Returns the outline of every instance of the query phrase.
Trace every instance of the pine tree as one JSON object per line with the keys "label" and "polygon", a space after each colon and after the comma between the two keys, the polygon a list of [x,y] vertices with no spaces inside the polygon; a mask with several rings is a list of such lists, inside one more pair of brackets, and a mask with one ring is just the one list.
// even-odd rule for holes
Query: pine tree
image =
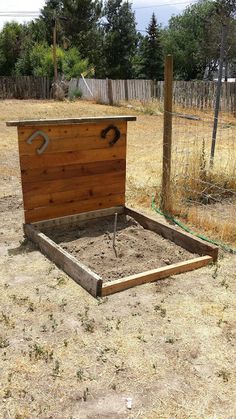
{"label": "pine tree", "polygon": [[147,30],[147,35],[145,38],[143,46],[143,73],[147,79],[158,80],[163,80],[163,52],[160,39],[160,27],[158,26],[156,17],[153,12],[150,23]]}
{"label": "pine tree", "polygon": [[105,39],[104,52],[106,60],[106,76],[115,79],[121,78],[122,79],[127,79],[132,77],[132,61],[136,51],[137,39],[135,16],[129,1],[122,2],[122,0],[107,0],[105,7],[105,15],[107,23],[105,25]]}

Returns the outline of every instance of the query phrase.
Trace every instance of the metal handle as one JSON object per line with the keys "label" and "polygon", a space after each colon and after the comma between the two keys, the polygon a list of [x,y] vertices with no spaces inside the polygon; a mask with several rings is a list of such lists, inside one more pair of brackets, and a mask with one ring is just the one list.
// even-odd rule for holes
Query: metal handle
{"label": "metal handle", "polygon": [[31,135],[27,140],[28,145],[29,144],[32,144],[32,142],[35,138],[39,136],[43,137],[44,141],[43,145],[41,147],[37,149],[37,153],[40,155],[44,152],[47,147],[49,143],[49,138],[47,134],[42,131],[37,131]]}

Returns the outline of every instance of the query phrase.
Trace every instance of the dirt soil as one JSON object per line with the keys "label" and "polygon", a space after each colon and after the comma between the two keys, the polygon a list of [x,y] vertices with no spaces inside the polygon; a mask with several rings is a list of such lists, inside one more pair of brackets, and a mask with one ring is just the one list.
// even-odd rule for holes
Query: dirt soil
{"label": "dirt soil", "polygon": [[118,215],[116,241],[115,250],[113,246],[114,222],[114,216],[88,222],[71,230],[59,229],[52,234],[47,231],[47,235],[51,238],[64,249],[68,251],[95,272],[102,277],[104,281],[116,279],[179,262],[193,258],[194,255],[180,247],[149,230],[145,229],[131,217],[123,215]]}
{"label": "dirt soil", "polygon": [[[150,284],[146,284],[105,298],[96,300],[44,256],[31,244],[24,241],[22,228],[23,214],[16,130],[5,126],[5,121],[18,118],[48,118],[102,115],[131,113],[131,109],[108,107],[85,102],[21,101],[0,101],[0,419],[209,419],[236,419],[235,397],[236,389],[236,282],[236,255],[222,254],[217,264]],[[149,179],[143,177],[145,167],[150,167],[150,152],[156,158],[159,152],[157,146],[162,124],[162,117],[139,114],[137,123],[128,124],[128,178],[132,176],[134,170],[143,182],[143,191]],[[134,193],[130,182],[127,194],[127,203],[150,214],[150,200],[142,199],[142,192]],[[131,409],[127,409],[127,397],[132,399]],[[150,143],[146,136],[156,139]],[[147,160],[140,166],[142,159]]]}

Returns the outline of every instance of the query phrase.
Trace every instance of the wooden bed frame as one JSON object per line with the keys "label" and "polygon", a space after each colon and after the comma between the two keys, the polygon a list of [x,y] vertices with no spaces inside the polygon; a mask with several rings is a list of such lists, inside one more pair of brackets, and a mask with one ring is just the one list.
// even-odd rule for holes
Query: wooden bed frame
{"label": "wooden bed frame", "polygon": [[[158,221],[139,212],[125,206],[126,166],[127,136],[127,122],[136,120],[135,116],[108,116],[68,119],[34,120],[8,121],[7,126],[17,126],[22,189],[24,208],[24,234],[37,245],[43,253],[75,280],[79,284],[95,297],[106,296],[135,286],[199,268],[217,260],[218,248],[172,226]],[[100,277],[50,239],[42,231],[48,228],[52,230],[56,226],[79,225],[85,221],[111,215],[117,213],[130,215],[145,228],[151,230],[189,251],[200,256],[199,257],[182,262],[108,282],[103,281]]]}
{"label": "wooden bed frame", "polygon": [[[94,297],[102,297],[140,285],[145,283],[152,282],[174,275],[194,270],[202,267],[216,261],[218,256],[218,247],[205,242],[202,240],[167,224],[156,220],[130,208],[120,206],[107,209],[93,211],[46,221],[42,221],[31,224],[24,224],[24,231],[27,237],[35,243],[43,253],[51,259],[58,267],[62,269]],[[85,222],[102,217],[106,217],[115,213],[122,214],[126,214],[132,217],[145,228],[150,230],[173,242],[192,253],[200,255],[199,257],[166,266],[108,282],[105,281],[73,256],[40,231],[50,229],[52,232],[55,227],[69,227],[78,226]]]}

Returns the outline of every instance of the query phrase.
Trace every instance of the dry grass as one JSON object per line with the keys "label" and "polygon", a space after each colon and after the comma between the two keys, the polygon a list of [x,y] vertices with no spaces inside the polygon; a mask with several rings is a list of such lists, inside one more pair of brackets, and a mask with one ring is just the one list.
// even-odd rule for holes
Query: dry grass
{"label": "dry grass", "polygon": [[[121,107],[113,108],[82,102],[62,103],[31,101],[0,101],[1,136],[0,149],[0,306],[0,369],[1,373],[0,396],[0,417],[4,419],[65,419],[125,418],[164,419],[174,418],[181,419],[233,419],[236,414],[234,398],[236,379],[235,360],[235,257],[223,256],[217,265],[161,281],[156,284],[149,284],[100,300],[95,300],[29,244],[23,242],[22,224],[23,220],[16,133],[15,128],[5,128],[5,120],[19,118],[58,117],[131,113],[135,111]],[[150,211],[151,194],[160,186],[162,122],[162,116],[150,116],[139,113],[137,123],[129,123],[128,150],[128,178],[127,199],[129,204]],[[127,410],[126,397],[132,397],[133,403],[131,411]],[[189,131],[193,130],[193,123],[186,121]],[[179,144],[182,135],[179,130]]]}

